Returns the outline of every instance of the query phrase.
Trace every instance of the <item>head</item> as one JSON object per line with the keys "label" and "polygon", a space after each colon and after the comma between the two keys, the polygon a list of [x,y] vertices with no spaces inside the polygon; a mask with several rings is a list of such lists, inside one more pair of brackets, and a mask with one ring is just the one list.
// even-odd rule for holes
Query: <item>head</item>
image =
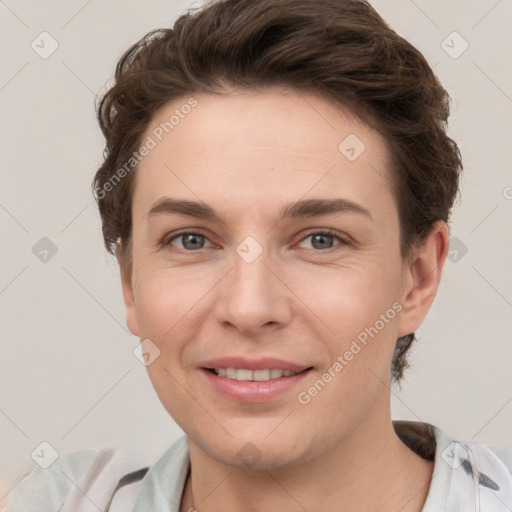
{"label": "head", "polygon": [[[331,440],[343,429],[347,432],[370,415],[385,380],[402,378],[409,348],[434,298],[447,250],[447,222],[457,192],[461,161],[458,147],[445,133],[450,99],[420,52],[393,31],[367,2],[356,0],[224,0],[179,17],[172,29],[154,30],[126,52],[117,66],[115,82],[99,103],[98,116],[106,141],[105,158],[92,183],[100,210],[105,246],[118,257],[130,331],[157,346],[161,355],[147,368],[156,390],[165,407],[188,434],[211,448],[215,443],[210,430],[243,432],[243,440],[259,439],[275,425],[289,396],[266,404],[236,404],[205,389],[203,367],[211,359],[230,356],[276,357],[313,368],[304,379],[296,420],[309,432],[334,403],[343,403],[322,432]],[[301,432],[290,426],[279,440],[283,455],[295,443]],[[209,403],[219,416],[194,419],[191,410],[204,417],[202,403]],[[325,390],[306,391],[327,373]],[[306,455],[315,443],[301,447]],[[336,207],[326,202],[341,198]]]}

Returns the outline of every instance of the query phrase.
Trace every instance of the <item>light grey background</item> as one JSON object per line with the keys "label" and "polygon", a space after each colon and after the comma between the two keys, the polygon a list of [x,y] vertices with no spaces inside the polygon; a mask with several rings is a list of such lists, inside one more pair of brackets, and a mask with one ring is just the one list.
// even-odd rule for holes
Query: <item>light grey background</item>
{"label": "light grey background", "polygon": [[[75,0],[69,2],[0,0],[1,47],[0,106],[1,111],[0,264],[0,311],[2,354],[0,401],[1,455],[0,492],[4,496],[33,465],[30,453],[44,440],[61,453],[82,449],[113,447],[132,453],[134,469],[152,463],[181,433],[157,399],[143,366],[131,353],[139,341],[126,330],[117,264],[103,249],[99,218],[89,185],[102,157],[103,141],[94,116],[95,93],[102,92],[124,50],[151,29],[167,25],[191,3],[180,0],[125,1]],[[440,290],[413,352],[413,365],[401,389],[392,389],[393,418],[428,421],[457,439],[512,446],[512,381],[511,376],[512,286],[512,182],[511,163],[512,65],[510,60],[512,0],[447,1],[443,0],[373,0],[373,4],[391,26],[423,52],[453,98],[450,132],[460,145],[465,165],[461,202],[454,212],[451,234],[459,240],[452,245],[454,261],[447,261]],[[31,250],[45,236],[59,251],[43,263]],[[58,42],[58,49],[45,60],[32,49],[31,42],[49,50],[50,40],[40,41],[45,30]],[[457,31],[470,46],[457,58],[465,43],[453,31]]]}

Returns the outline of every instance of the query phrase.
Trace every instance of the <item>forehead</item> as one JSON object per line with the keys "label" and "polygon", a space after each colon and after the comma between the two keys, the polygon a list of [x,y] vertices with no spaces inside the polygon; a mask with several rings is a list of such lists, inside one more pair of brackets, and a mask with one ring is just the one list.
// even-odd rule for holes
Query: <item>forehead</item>
{"label": "forehead", "polygon": [[225,199],[229,197],[229,206],[242,210],[254,205],[268,210],[275,203],[277,212],[285,202],[307,196],[336,197],[342,196],[371,204],[377,196],[392,199],[388,179],[388,152],[384,138],[349,112],[315,96],[283,90],[267,90],[216,95],[198,94],[181,98],[168,103],[154,115],[143,138],[151,148],[138,165],[134,201],[147,211],[161,196],[168,195],[227,206]]}

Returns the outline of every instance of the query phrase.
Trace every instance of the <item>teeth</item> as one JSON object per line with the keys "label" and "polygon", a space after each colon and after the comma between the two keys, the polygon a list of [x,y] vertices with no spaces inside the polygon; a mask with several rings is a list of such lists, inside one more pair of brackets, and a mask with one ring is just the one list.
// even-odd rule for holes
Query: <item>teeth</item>
{"label": "teeth", "polygon": [[214,371],[219,376],[228,378],[233,380],[244,381],[266,381],[283,377],[288,377],[296,374],[296,372],[290,370],[272,369],[253,370],[245,369],[223,368],[215,368]]}
{"label": "teeth", "polygon": [[270,379],[279,378],[283,375],[283,371],[278,369],[271,369],[270,372]]}
{"label": "teeth", "polygon": [[227,368],[226,371],[226,377],[232,379],[237,380],[237,370],[232,368]]}
{"label": "teeth", "polygon": [[246,381],[253,380],[253,371],[244,369],[240,369],[236,370],[236,380],[241,381]]}
{"label": "teeth", "polygon": [[254,381],[265,381],[270,380],[271,369],[265,369],[263,370],[256,370],[252,372],[253,376],[252,377]]}

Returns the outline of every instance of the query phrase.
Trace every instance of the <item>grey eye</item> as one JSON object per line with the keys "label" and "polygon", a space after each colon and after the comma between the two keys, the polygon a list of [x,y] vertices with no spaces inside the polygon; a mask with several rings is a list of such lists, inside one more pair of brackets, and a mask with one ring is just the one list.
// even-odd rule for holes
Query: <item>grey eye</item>
{"label": "grey eye", "polygon": [[[311,239],[311,244],[314,249],[323,250],[329,249],[346,244],[345,240],[344,240],[339,236],[333,233],[325,232],[317,232],[309,235],[302,239],[302,244],[307,240]],[[338,240],[338,244],[333,244],[334,240]]]}
{"label": "grey eye", "polygon": [[204,248],[205,242],[207,239],[205,236],[199,233],[182,233],[172,238],[168,243],[173,245],[173,241],[178,240],[182,241],[182,248],[186,250],[198,250]]}
{"label": "grey eye", "polygon": [[310,236],[312,239],[312,244],[316,249],[320,249],[331,248],[333,245],[333,243],[328,243],[333,241],[335,237],[333,235],[325,234],[315,234]]}

